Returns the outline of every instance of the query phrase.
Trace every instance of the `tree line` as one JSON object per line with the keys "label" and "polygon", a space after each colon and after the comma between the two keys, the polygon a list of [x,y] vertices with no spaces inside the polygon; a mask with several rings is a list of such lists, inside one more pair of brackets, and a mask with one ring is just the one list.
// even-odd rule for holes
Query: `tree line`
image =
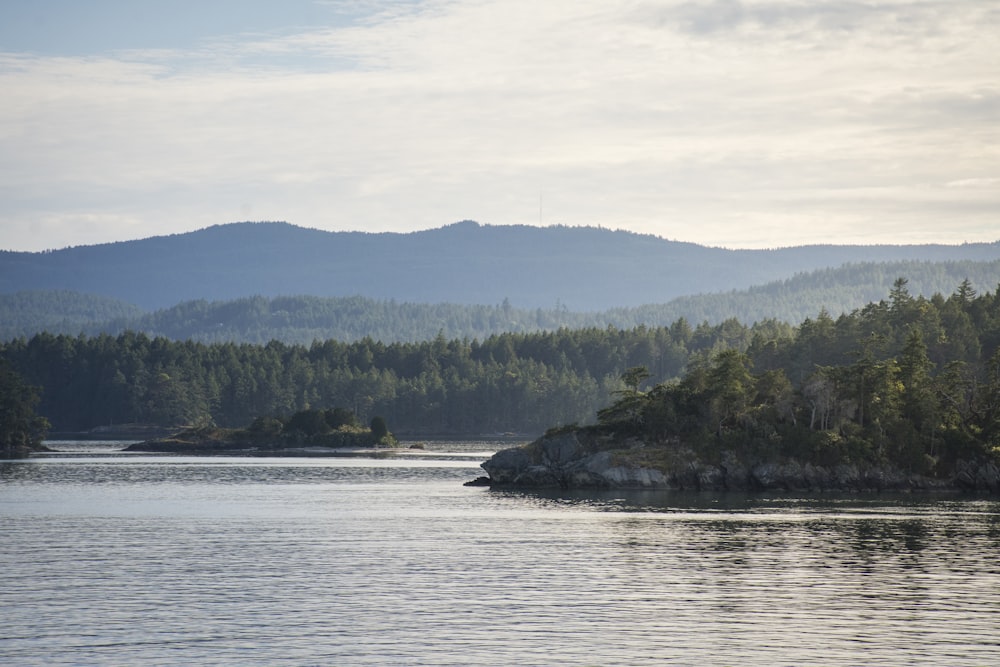
{"label": "tree line", "polygon": [[492,335],[484,340],[446,339],[442,334],[426,342],[386,344],[369,338],[349,343],[333,340],[317,341],[307,346],[273,341],[265,345],[179,341],[132,332],[93,336],[44,333],[2,344],[0,354],[29,383],[43,388],[38,410],[50,420],[55,431],[76,431],[127,423],[240,427],[263,415],[287,415],[310,408],[346,407],[366,422],[375,415],[383,416],[396,434],[540,433],[550,425],[587,420],[619,384],[618,376],[625,367],[644,363],[663,380],[679,375],[692,352],[719,347],[746,346],[754,336],[790,335],[791,327],[771,321],[748,327],[733,320],[714,326],[703,324],[692,328],[683,318],[670,327],[621,329],[610,327]]}
{"label": "tree line", "polygon": [[[707,402],[719,406],[718,433],[744,423],[754,397],[725,401],[731,377],[714,366],[728,359],[725,368],[736,372],[731,359],[722,353],[731,349],[748,373],[765,374],[775,384],[772,394],[799,401],[792,414],[801,425],[804,405],[813,399],[812,427],[841,424],[850,416],[863,430],[887,424],[882,410],[917,418],[926,413],[910,406],[901,414],[900,394],[885,395],[886,387],[897,387],[903,367],[899,356],[917,333],[926,350],[926,364],[919,371],[935,378],[967,378],[965,388],[989,386],[990,363],[1000,341],[1000,302],[994,292],[978,295],[967,280],[950,296],[912,297],[900,278],[887,298],[836,318],[823,311],[796,327],[771,319],[747,325],[733,319],[693,326],[682,317],[668,326],[590,327],[545,332],[493,334],[483,339],[447,338],[442,334],[426,342],[384,343],[368,337],[354,342],[323,340],[308,344],[175,341],[129,331],[116,335],[77,336],[44,333],[0,345],[0,354],[28,384],[43,388],[37,411],[51,422],[55,431],[77,431],[118,424],[245,426],[260,416],[290,415],[308,409],[350,408],[364,422],[381,415],[397,435],[517,432],[532,435],[558,425],[586,423],[606,404],[609,394],[623,390],[622,374],[630,368],[644,367],[643,388],[679,380],[692,389],[692,405]],[[851,376],[859,388],[853,413],[846,393]],[[749,394],[750,381],[745,376],[737,394]],[[968,410],[982,410],[965,394]]]}

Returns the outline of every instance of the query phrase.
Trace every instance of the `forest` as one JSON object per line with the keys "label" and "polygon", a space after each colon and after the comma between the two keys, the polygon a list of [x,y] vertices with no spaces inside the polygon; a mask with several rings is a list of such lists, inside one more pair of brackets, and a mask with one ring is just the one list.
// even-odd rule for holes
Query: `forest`
{"label": "forest", "polygon": [[[710,433],[717,437],[752,437],[767,442],[769,423],[836,435],[840,447],[869,441],[921,443],[919,458],[951,441],[985,449],[996,445],[1000,413],[1000,301],[996,292],[979,294],[964,280],[949,296],[913,297],[900,277],[886,298],[834,318],[824,310],[794,327],[771,319],[747,326],[734,319],[694,326],[682,318],[667,326],[565,328],[548,332],[497,334],[481,340],[436,338],[425,342],[388,344],[368,338],[353,342],[316,341],[309,345],[181,342],[132,332],[99,336],[40,334],[3,343],[0,356],[30,385],[42,388],[37,410],[59,433],[134,423],[180,426],[244,427],[261,416],[287,416],[303,410],[350,409],[364,424],[379,415],[398,436],[516,433],[534,436],[554,427],[597,421],[606,424],[641,423],[666,437]],[[665,395],[661,414],[648,413],[641,403]],[[622,404],[620,399],[641,397],[640,405]],[[628,375],[627,370],[644,368],[642,376]]]}
{"label": "forest", "polygon": [[791,459],[822,466],[886,464],[907,472],[944,478],[953,475],[959,461],[998,464],[1000,455],[1000,308],[995,295],[976,297],[966,282],[947,301],[938,296],[928,301],[911,297],[902,278],[896,282],[889,298],[836,321],[824,313],[803,322],[791,339],[765,341],[756,338],[745,351],[735,347],[692,357],[681,380],[657,384],[646,392],[641,387],[650,374],[644,366],[629,368],[621,375],[625,388],[616,392],[616,401],[598,412],[598,422],[581,430],[611,437],[613,444],[638,440],[661,454],[680,444],[700,459],[717,465],[734,452],[744,461],[781,461]]}
{"label": "forest", "polygon": [[274,340],[307,346],[315,340],[359,341],[367,337],[387,343],[429,341],[440,333],[448,339],[485,339],[492,335],[612,326],[620,328],[668,326],[679,319],[715,325],[734,318],[747,324],[772,319],[795,324],[823,309],[838,316],[886,296],[898,276],[907,275],[911,292],[922,296],[949,292],[964,279],[976,286],[991,286],[1000,282],[1000,260],[988,261],[858,263],[798,274],[784,280],[730,292],[681,296],[668,302],[594,312],[574,312],[559,304],[551,308],[525,309],[507,299],[496,305],[480,305],[408,303],[355,296],[338,297],[300,296],[265,297],[260,295],[225,301],[194,300],[150,312],[116,299],[67,291],[28,291],[0,295],[0,341],[43,332],[93,336],[133,331],[180,341],[255,343],[264,344]]}

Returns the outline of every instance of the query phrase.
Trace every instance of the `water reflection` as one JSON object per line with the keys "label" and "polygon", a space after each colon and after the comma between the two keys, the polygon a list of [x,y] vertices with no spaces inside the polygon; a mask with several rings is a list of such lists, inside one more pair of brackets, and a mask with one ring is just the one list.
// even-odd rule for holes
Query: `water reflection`
{"label": "water reflection", "polygon": [[622,548],[634,551],[652,548],[683,550],[693,546],[702,554],[716,554],[727,567],[763,567],[762,557],[774,563],[786,561],[791,554],[806,566],[820,553],[827,567],[844,567],[861,572],[894,569],[900,573],[926,571],[926,563],[949,564],[971,547],[992,551],[1000,548],[1000,505],[998,501],[956,496],[870,495],[829,495],[813,498],[755,494],[609,490],[590,492],[556,490],[534,491],[494,490],[489,493],[528,506],[553,511],[613,513],[622,518],[609,524],[621,535]]}
{"label": "water reflection", "polygon": [[474,461],[366,459],[309,460],[175,457],[66,457],[0,465],[0,511],[5,537],[0,556],[7,624],[0,640],[0,659],[11,664],[145,664],[704,665],[982,665],[996,663],[1000,622],[1000,513],[993,499],[952,497],[723,495],[637,491],[527,493],[461,486],[479,471]]}
{"label": "water reflection", "polygon": [[495,495],[543,500],[555,506],[585,506],[596,511],[661,512],[696,513],[701,512],[750,513],[773,515],[823,514],[827,513],[857,516],[911,516],[926,513],[938,514],[942,512],[990,515],[1000,522],[1000,499],[950,493],[930,494],[890,493],[793,495],[777,493],[678,491],[655,489],[521,489],[499,488],[490,490]]}

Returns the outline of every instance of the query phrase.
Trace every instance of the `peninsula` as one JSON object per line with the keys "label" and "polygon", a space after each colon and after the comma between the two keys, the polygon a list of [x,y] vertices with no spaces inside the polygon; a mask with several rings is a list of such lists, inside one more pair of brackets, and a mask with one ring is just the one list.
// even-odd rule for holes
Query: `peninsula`
{"label": "peninsula", "polygon": [[932,473],[915,471],[890,462],[877,460],[843,461],[825,464],[790,456],[763,457],[745,450],[726,449],[711,457],[679,442],[650,443],[638,438],[619,439],[595,429],[584,428],[571,431],[549,434],[525,446],[501,450],[481,465],[490,477],[474,483],[498,488],[552,488],[575,489],[639,488],[687,491],[792,491],[799,492],[966,491],[1000,493],[1000,468],[995,460],[958,460],[946,471]]}
{"label": "peninsula", "polygon": [[651,372],[641,365],[624,371],[613,404],[597,412],[597,424],[551,429],[544,437],[522,448],[502,451],[483,464],[493,486],[617,487],[626,486],[723,490],[967,490],[1000,492],[1000,301],[995,293],[976,296],[966,281],[949,297],[913,298],[899,278],[889,298],[834,320],[825,311],[801,324],[790,338],[776,339],[755,338],[744,348],[716,348],[692,357],[682,378],[645,387]]}

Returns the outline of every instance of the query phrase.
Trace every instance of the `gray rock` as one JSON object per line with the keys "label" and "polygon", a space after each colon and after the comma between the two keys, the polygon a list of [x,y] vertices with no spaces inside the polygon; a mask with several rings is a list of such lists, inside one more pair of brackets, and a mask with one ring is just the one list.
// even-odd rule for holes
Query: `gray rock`
{"label": "gray rock", "polygon": [[828,468],[807,463],[803,466],[802,473],[804,482],[807,484],[807,488],[813,490],[823,491],[834,487],[833,474]]}
{"label": "gray rock", "polygon": [[543,464],[558,469],[564,468],[578,458],[580,447],[579,441],[574,433],[567,433],[543,440],[542,445],[542,452]]}
{"label": "gray rock", "polygon": [[573,464],[566,473],[566,482],[569,487],[604,487],[611,486],[612,482],[607,478],[606,473],[612,467],[610,454],[606,452],[600,452],[583,458]]}
{"label": "gray rock", "polygon": [[602,451],[587,457],[582,463],[584,469],[588,472],[598,476],[608,469],[612,467],[612,462],[610,452]]}
{"label": "gray rock", "polygon": [[983,487],[988,489],[992,492],[1000,491],[1000,469],[994,462],[988,462],[979,467],[979,475],[977,475],[977,480]]}
{"label": "gray rock", "polygon": [[849,490],[861,490],[862,486],[860,473],[858,467],[854,465],[840,464],[835,467],[833,471],[833,486],[838,489]]}
{"label": "gray rock", "polygon": [[720,491],[726,489],[726,474],[719,466],[705,465],[701,465],[698,474],[699,488],[703,490],[713,490]]}
{"label": "gray rock", "polygon": [[671,471],[670,480],[670,486],[675,489],[680,490],[702,490],[701,470],[696,462],[689,462]]}
{"label": "gray rock", "polygon": [[750,486],[755,489],[762,490],[770,490],[778,488],[779,469],[777,464],[773,463],[762,463],[756,465],[750,470],[749,477]]}
{"label": "gray rock", "polygon": [[603,477],[609,486],[621,487],[663,488],[667,486],[667,479],[662,472],[648,468],[617,466],[606,469],[603,473]]}
{"label": "gray rock", "polygon": [[974,491],[987,490],[994,492],[1000,491],[1000,471],[994,463],[988,462],[983,463],[971,461],[959,460],[955,466],[954,484],[961,488]]}
{"label": "gray rock", "polygon": [[512,483],[515,486],[532,487],[542,487],[565,486],[563,480],[552,473],[551,469],[543,465],[531,465],[523,470],[513,478]]}
{"label": "gray rock", "polygon": [[518,447],[499,451],[480,465],[485,470],[494,484],[512,484],[532,463],[529,454],[522,448]]}
{"label": "gray rock", "polygon": [[718,466],[699,461],[694,453],[675,446],[669,451],[672,463],[662,469],[617,464],[609,451],[588,453],[574,432],[540,440],[531,448],[516,448],[500,451],[482,465],[494,486],[586,488],[607,488],[622,487],[728,491],[858,491],[955,489],[1000,491],[1000,469],[995,463],[959,461],[953,479],[946,481],[906,473],[896,468],[885,466],[840,465],[828,467],[794,461],[745,463],[735,452],[724,452]]}

